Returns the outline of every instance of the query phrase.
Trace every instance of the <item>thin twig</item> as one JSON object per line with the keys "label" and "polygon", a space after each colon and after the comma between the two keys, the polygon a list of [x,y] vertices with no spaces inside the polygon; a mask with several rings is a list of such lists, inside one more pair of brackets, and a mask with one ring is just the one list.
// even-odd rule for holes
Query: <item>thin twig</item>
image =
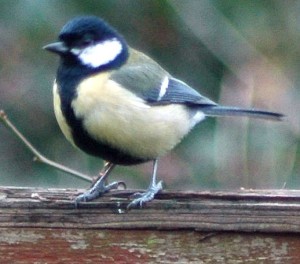
{"label": "thin twig", "polygon": [[2,121],[7,128],[12,131],[23,144],[33,153],[34,157],[34,161],[37,161],[43,163],[56,169],[72,175],[78,178],[86,181],[91,182],[93,181],[91,177],[74,170],[71,169],[48,159],[39,152],[23,135],[12,123],[9,119],[6,114],[3,110],[0,110],[0,121]]}

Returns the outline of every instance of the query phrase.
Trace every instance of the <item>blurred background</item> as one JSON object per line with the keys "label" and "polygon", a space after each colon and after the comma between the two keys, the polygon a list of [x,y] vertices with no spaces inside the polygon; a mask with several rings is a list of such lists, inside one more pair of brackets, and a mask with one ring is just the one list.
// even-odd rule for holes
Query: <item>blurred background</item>
{"label": "blurred background", "polygon": [[[58,0],[18,0],[10,1],[0,0],[0,109],[4,109],[13,122],[40,152],[50,159],[92,176],[96,175],[103,165],[102,160],[89,156],[74,148],[65,140],[57,125],[52,108],[52,86],[58,63],[58,57],[42,50],[43,46],[55,40],[62,26],[76,15],[91,14],[102,17],[123,34],[131,46],[141,50],[151,56],[176,77],[183,80],[204,95],[221,104],[261,108],[283,113],[288,117],[283,123],[243,118],[208,118],[194,129],[177,148],[160,160],[158,174],[168,189],[179,190],[258,188],[262,189],[277,188],[300,189],[300,91],[300,1],[262,0],[237,1],[233,0],[168,0],[85,0],[62,1]],[[0,185],[55,187],[88,187],[89,183],[32,161],[32,154],[0,122]],[[153,164],[147,163],[139,166],[119,167],[112,173],[111,179],[123,179],[129,188],[147,188]]]}

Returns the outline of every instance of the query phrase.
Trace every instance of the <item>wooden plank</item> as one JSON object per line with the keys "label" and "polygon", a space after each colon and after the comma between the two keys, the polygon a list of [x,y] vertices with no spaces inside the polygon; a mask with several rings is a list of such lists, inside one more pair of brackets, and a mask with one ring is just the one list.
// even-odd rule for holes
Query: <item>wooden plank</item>
{"label": "wooden plank", "polygon": [[126,207],[129,201],[127,197],[135,191],[129,190],[111,192],[94,202],[84,203],[75,208],[73,199],[79,192],[78,190],[63,189],[22,188],[0,187],[0,227],[4,228],[11,227],[25,227],[81,229],[161,229],[172,230],[181,229],[198,230],[211,232],[220,231],[267,232],[284,233],[282,232],[300,233],[300,191],[275,190],[261,191],[242,190],[237,192],[173,192],[165,191],[158,195],[154,201],[148,204],[142,209],[134,209],[126,212]]}
{"label": "wooden plank", "polygon": [[261,263],[267,264],[286,263],[299,263],[300,253],[300,237],[294,234],[283,234],[279,235],[262,233],[228,233],[224,232],[210,233],[191,231],[178,231],[132,230],[101,230],[33,228],[0,228],[0,263],[201,263],[235,263],[250,263],[254,264]]}

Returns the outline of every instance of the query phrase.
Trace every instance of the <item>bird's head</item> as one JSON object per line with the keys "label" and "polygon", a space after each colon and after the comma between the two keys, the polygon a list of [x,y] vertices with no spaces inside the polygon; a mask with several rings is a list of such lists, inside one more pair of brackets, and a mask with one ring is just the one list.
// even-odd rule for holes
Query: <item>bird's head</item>
{"label": "bird's head", "polygon": [[44,49],[57,54],[62,58],[63,62],[71,64],[80,64],[81,66],[93,69],[110,68],[117,68],[126,62],[128,55],[128,47],[123,37],[114,29],[104,21],[102,19],[92,16],[84,16],[75,18],[68,22],[62,29],[58,37],[58,41],[45,46]]}

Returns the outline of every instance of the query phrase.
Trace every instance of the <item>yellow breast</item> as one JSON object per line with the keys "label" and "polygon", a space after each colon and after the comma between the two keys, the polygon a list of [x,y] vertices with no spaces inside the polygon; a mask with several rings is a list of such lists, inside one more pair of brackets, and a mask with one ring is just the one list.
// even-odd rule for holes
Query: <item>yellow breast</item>
{"label": "yellow breast", "polygon": [[65,118],[62,113],[61,108],[61,102],[60,97],[58,91],[58,87],[56,81],[55,82],[53,88],[53,95],[54,111],[57,121],[63,133],[68,140],[69,141],[75,146],[71,133],[71,129],[68,125]]}
{"label": "yellow breast", "polygon": [[[138,97],[129,91],[123,88],[117,83],[109,79],[107,72],[87,79],[80,84],[77,91],[78,96],[72,101],[72,106],[76,117],[82,118],[84,127],[92,138],[109,144],[135,156],[145,158],[155,158],[161,156],[174,147],[191,128],[188,113],[184,105],[175,104],[160,106],[150,106],[146,104],[144,100]],[[70,128],[67,126],[59,108],[55,110],[58,121],[63,132],[68,139],[72,142],[70,135]],[[54,100],[58,101],[59,97]]]}

